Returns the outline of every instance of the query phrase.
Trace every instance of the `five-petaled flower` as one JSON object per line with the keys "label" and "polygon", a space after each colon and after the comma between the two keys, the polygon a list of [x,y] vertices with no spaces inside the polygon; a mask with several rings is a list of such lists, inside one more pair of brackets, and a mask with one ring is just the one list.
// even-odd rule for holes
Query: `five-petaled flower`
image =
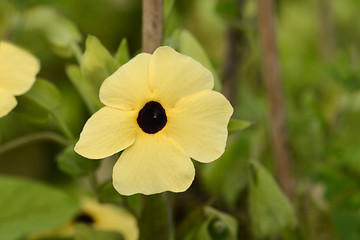
{"label": "five-petaled flower", "polygon": [[10,43],[1,40],[0,45],[0,117],[7,115],[17,104],[15,96],[23,94],[29,90],[34,83],[36,74],[39,72],[40,66],[39,62],[36,58],[26,51]]}
{"label": "five-petaled flower", "polygon": [[193,59],[178,53],[170,47],[159,47],[153,54],[141,53],[122,66],[113,74],[104,81],[100,89],[100,99],[105,105],[88,120],[75,147],[76,152],[88,158],[99,159],[110,156],[124,149],[113,170],[113,185],[120,194],[127,195],[138,193],[153,194],[165,191],[181,192],[186,190],[191,184],[195,175],[195,170],[190,157],[202,163],[207,163],[215,160],[221,156],[224,151],[228,134],[227,129],[228,122],[233,112],[233,108],[227,99],[220,93],[212,90],[214,82],[211,72]]}

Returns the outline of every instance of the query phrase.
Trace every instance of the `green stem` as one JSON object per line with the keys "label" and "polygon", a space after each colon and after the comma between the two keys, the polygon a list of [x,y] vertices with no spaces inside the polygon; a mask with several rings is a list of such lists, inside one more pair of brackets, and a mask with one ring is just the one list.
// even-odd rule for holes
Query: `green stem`
{"label": "green stem", "polygon": [[81,64],[82,54],[83,56],[82,51],[78,44],[74,42],[74,44],[73,42],[70,46],[73,53],[78,63]]}
{"label": "green stem", "polygon": [[98,181],[95,170],[94,172],[92,172],[89,176],[89,178],[90,184],[96,197],[98,201],[100,201],[99,196],[99,187],[98,189],[99,185]]}
{"label": "green stem", "polygon": [[166,239],[173,240],[175,239],[174,230],[173,212],[173,197],[170,192],[166,192],[165,194],[167,207],[167,222],[168,238]]}
{"label": "green stem", "polygon": [[0,155],[6,152],[26,144],[31,142],[43,140],[48,140],[53,141],[65,146],[71,143],[66,139],[59,135],[53,132],[37,132],[39,133],[34,133],[17,138],[1,145],[0,148]]}
{"label": "green stem", "polygon": [[59,114],[58,112],[54,112],[53,115],[55,119],[58,123],[60,128],[68,139],[70,140],[74,140],[75,139],[74,136],[71,131],[67,124],[64,120]]}

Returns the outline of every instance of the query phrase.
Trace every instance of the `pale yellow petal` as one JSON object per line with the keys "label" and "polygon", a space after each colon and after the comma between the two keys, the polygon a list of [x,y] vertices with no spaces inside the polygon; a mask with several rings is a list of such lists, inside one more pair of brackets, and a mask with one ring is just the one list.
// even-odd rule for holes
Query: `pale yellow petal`
{"label": "pale yellow petal", "polygon": [[180,98],[208,89],[209,90],[213,88],[214,82],[211,72],[201,65],[201,64],[190,57],[181,54],[169,47],[159,47],[153,54],[151,58],[149,74],[150,87],[154,92],[155,96],[155,100],[159,101],[164,107],[173,107]]}
{"label": "pale yellow petal", "polygon": [[101,204],[92,199],[86,198],[82,202],[83,211],[87,214],[94,218],[94,223],[93,227],[99,230],[106,231],[111,231],[118,232],[123,235],[125,240],[138,240],[139,232],[136,219],[135,217],[125,210],[110,204]]}
{"label": "pale yellow petal", "polygon": [[101,102],[108,106],[125,110],[141,109],[150,98],[151,91],[149,87],[148,74],[149,64],[151,55],[149,54],[143,53],[138,55],[125,64],[121,66],[118,70],[106,79],[103,83],[100,89],[100,98]]}
{"label": "pale yellow petal", "polygon": [[159,132],[156,134],[140,134],[133,145],[124,151],[115,165],[113,171],[113,185],[118,192],[123,195],[131,195],[136,193],[153,194],[166,191],[179,192],[185,191],[191,184],[194,178],[195,172],[193,164],[188,156],[178,147],[177,143]]}
{"label": "pale yellow petal", "polygon": [[80,138],[75,147],[75,151],[82,156],[93,159],[99,159],[110,156],[126,148],[134,143],[138,129],[139,129],[136,122],[137,112],[133,111],[125,111],[108,107],[104,107],[90,117],[90,118],[86,123],[80,135]]}
{"label": "pale yellow petal", "polygon": [[206,90],[184,98],[179,101],[173,109],[168,109],[167,112],[168,122],[164,129],[167,135],[174,139],[185,151],[192,158],[201,162],[210,162],[220,157],[224,151],[228,135],[227,126],[230,118],[233,112],[233,108],[229,102],[221,93],[209,90]]}
{"label": "pale yellow petal", "polygon": [[15,95],[20,95],[24,93],[30,89],[33,84],[35,80],[36,75],[39,71],[40,67],[39,61],[33,56],[28,52],[10,43],[2,41],[0,44],[0,88],[9,92]]}
{"label": "pale yellow petal", "polygon": [[6,91],[4,91],[0,89],[0,117],[2,117],[8,114],[17,104],[16,98],[10,93]]}

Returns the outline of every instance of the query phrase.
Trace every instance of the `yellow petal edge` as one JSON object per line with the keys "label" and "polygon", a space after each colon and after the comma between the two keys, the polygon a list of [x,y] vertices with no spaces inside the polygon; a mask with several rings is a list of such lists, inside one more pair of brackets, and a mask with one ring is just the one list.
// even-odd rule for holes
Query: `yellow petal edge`
{"label": "yellow petal edge", "polygon": [[[36,76],[40,69],[40,63],[35,57],[25,50],[10,43],[5,41],[0,41],[0,86],[1,94],[7,93],[6,96],[11,95],[15,96],[23,94],[29,90],[33,84],[35,80]],[[5,102],[0,105],[0,117],[7,115],[16,105],[16,99],[14,103],[14,99],[6,97],[11,100]],[[2,96],[1,98],[7,98]]]}

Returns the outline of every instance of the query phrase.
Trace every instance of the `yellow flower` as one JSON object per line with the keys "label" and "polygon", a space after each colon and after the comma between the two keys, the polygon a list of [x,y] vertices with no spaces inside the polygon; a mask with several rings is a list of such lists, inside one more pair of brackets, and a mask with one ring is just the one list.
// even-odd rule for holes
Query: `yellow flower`
{"label": "yellow flower", "polygon": [[199,63],[191,58],[178,53],[169,47],[159,47],[153,54],[141,53],[118,69],[115,73],[106,79],[100,89],[100,100],[106,105],[92,116],[85,125],[78,142],[75,147],[76,152],[88,158],[98,159],[110,156],[124,149],[113,170],[113,185],[120,194],[127,195],[138,193],[153,194],[165,191],[181,192],[186,190],[191,184],[194,178],[195,170],[190,157],[200,162],[207,163],[219,158],[224,151],[227,138],[227,124],[234,110],[227,99],[221,94],[212,90],[214,83],[212,74]]}
{"label": "yellow flower", "polygon": [[23,94],[29,90],[34,83],[36,74],[39,72],[40,66],[39,62],[36,58],[26,51],[10,43],[1,40],[0,45],[0,117],[7,115],[17,104],[15,96]]}
{"label": "yellow flower", "polygon": [[105,231],[109,231],[118,232],[123,235],[125,240],[134,240],[138,239],[139,234],[138,229],[136,218],[125,210],[110,204],[101,204],[93,200],[88,198],[83,200],[82,204],[83,208],[83,212],[76,220],[80,221],[84,220],[85,224],[89,219],[91,225],[96,229]]}
{"label": "yellow flower", "polygon": [[128,212],[121,208],[115,206],[111,204],[101,204],[93,199],[89,198],[84,198],[81,202],[81,210],[83,211],[70,222],[62,228],[43,233],[33,234],[29,239],[39,239],[49,237],[73,237],[76,233],[76,225],[80,223],[87,224],[93,228],[100,231],[105,231],[118,232],[123,236],[125,240],[137,240],[139,236],[139,232],[137,224],[136,218]]}

